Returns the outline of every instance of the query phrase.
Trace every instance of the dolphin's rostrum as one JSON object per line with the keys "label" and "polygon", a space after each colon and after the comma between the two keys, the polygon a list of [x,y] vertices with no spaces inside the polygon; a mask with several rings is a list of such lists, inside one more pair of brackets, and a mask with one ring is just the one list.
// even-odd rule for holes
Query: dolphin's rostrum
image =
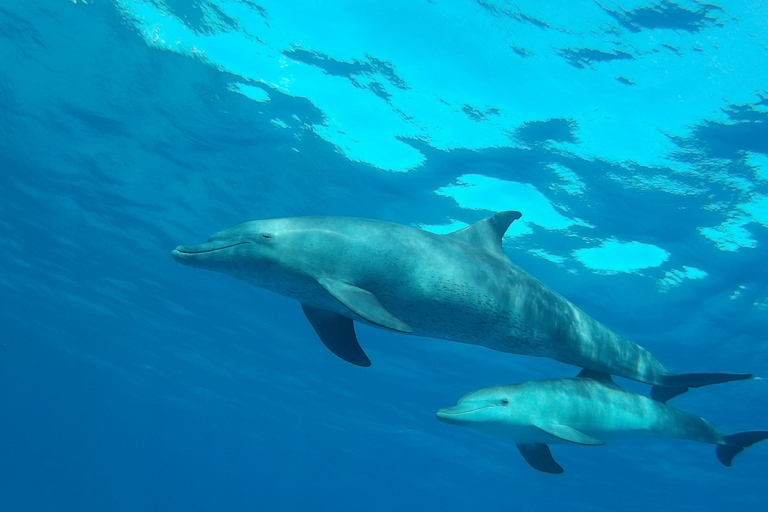
{"label": "dolphin's rostrum", "polygon": [[768,438],[768,431],[751,431],[728,435],[706,420],[618,387],[607,374],[583,370],[577,378],[552,379],[486,388],[467,394],[454,406],[441,409],[437,412],[438,419],[446,423],[470,427],[485,433],[513,440],[524,458],[533,468],[546,473],[563,473],[563,468],[553,459],[548,445],[568,443],[584,445],[601,445],[610,440],[644,437],[684,439],[717,445],[716,454],[722,465],[731,466],[734,457],[747,447]]}
{"label": "dolphin's rostrum", "polygon": [[440,235],[403,225],[367,219],[344,217],[306,217],[260,220],[245,223],[217,232],[205,244],[177,246],[172,257],[186,265],[221,272],[299,301],[307,317],[324,344],[339,357],[362,367],[371,364],[356,339],[353,321],[408,334],[479,345],[503,352],[545,357],[600,372],[617,375],[654,385],[653,396],[662,402],[693,387],[749,378],[748,374],[672,374],[647,350],[610,330],[512,263],[502,249],[502,238],[511,223],[522,216],[518,211],[505,211],[447,235]]}

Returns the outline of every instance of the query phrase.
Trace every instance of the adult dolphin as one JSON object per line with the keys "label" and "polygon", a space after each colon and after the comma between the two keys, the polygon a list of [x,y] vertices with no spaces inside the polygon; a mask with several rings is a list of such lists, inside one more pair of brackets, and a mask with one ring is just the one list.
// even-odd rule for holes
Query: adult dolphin
{"label": "adult dolphin", "polygon": [[447,235],[440,235],[403,225],[367,219],[343,217],[302,217],[251,221],[217,232],[204,244],[179,246],[171,253],[179,263],[220,272],[299,301],[311,325],[326,346],[340,358],[362,367],[372,364],[357,342],[353,321],[408,334],[479,345],[504,352],[552,358],[562,362],[651,384],[656,398],[664,400],[695,387],[749,378],[748,374],[707,373],[672,375],[650,352],[610,330],[512,263],[502,249],[502,237],[512,222],[522,216],[518,211],[505,211]]}
{"label": "adult dolphin", "polygon": [[644,437],[683,439],[718,445],[715,452],[722,465],[731,466],[734,457],[747,447],[768,438],[768,431],[751,431],[728,435],[704,419],[623,389],[616,385],[607,374],[584,370],[578,377],[525,382],[513,385],[486,388],[467,394],[454,406],[441,409],[437,412],[438,419],[446,423],[470,427],[491,435],[512,439],[525,459],[533,468],[546,473],[563,473],[563,468],[553,459],[548,444],[602,445],[608,440]]}

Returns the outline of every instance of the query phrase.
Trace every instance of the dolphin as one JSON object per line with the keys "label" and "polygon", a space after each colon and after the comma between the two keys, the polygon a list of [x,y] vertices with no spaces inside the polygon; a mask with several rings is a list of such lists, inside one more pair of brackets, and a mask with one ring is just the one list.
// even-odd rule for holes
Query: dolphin
{"label": "dolphin", "polygon": [[502,238],[511,223],[522,216],[518,211],[505,211],[443,236],[401,224],[351,217],[302,217],[249,221],[218,232],[201,245],[179,245],[171,254],[181,264],[220,272],[299,301],[306,316],[323,343],[338,357],[362,367],[372,364],[356,338],[353,321],[402,333],[484,346],[502,352],[552,358],[562,362],[640,381],[654,386],[654,396],[663,401],[695,387],[750,378],[749,374],[704,373],[673,375],[651,353],[626,338],[610,330],[518,267],[508,258],[502,247]]}
{"label": "dolphin", "polygon": [[543,472],[557,474],[564,470],[553,458],[548,445],[570,443],[582,445],[602,445],[609,440],[644,437],[683,439],[716,445],[716,455],[722,464],[730,467],[734,457],[747,447],[768,438],[768,431],[750,431],[728,435],[704,419],[635,393],[624,390],[615,384],[609,375],[584,369],[577,377],[524,382],[518,384],[485,388],[470,393],[461,398],[456,405],[438,410],[437,418],[445,423],[470,427],[490,435],[512,439],[524,458],[533,468]]}

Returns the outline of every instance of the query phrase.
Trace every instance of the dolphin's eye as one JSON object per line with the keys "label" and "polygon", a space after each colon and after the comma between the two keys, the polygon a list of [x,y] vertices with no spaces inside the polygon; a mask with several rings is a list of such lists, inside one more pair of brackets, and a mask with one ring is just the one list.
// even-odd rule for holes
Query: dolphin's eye
{"label": "dolphin's eye", "polygon": [[510,405],[509,404],[509,400],[507,398],[503,398],[501,401],[501,405],[504,406]]}
{"label": "dolphin's eye", "polygon": [[261,238],[265,240],[268,240],[272,238],[272,235],[268,233],[261,233]]}

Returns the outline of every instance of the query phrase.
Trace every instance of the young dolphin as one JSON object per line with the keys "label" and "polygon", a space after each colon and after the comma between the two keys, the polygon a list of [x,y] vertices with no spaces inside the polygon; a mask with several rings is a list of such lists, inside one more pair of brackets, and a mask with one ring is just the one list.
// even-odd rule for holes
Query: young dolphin
{"label": "young dolphin", "polygon": [[533,468],[543,472],[557,474],[564,470],[552,457],[548,445],[571,443],[583,445],[601,445],[610,440],[643,437],[684,439],[717,445],[715,453],[722,464],[730,467],[734,457],[745,448],[768,437],[768,431],[752,431],[728,435],[704,419],[635,393],[629,392],[617,386],[607,374],[584,370],[578,377],[525,382],[513,385],[485,388],[465,395],[453,406],[438,410],[437,418],[445,423],[470,427],[488,434],[512,439],[524,458]]}
{"label": "young dolphin", "polygon": [[650,352],[607,328],[512,263],[502,248],[502,237],[512,222],[522,216],[518,211],[505,211],[444,236],[403,225],[367,219],[342,217],[304,217],[250,221],[221,231],[201,245],[179,245],[171,254],[181,264],[220,272],[299,301],[305,314],[323,343],[336,355],[353,364],[368,367],[371,363],[356,339],[353,321],[402,333],[479,345],[503,352],[553,358],[562,362],[655,385],[654,395],[662,401],[695,387],[749,378],[748,374],[709,373],[672,375]]}

